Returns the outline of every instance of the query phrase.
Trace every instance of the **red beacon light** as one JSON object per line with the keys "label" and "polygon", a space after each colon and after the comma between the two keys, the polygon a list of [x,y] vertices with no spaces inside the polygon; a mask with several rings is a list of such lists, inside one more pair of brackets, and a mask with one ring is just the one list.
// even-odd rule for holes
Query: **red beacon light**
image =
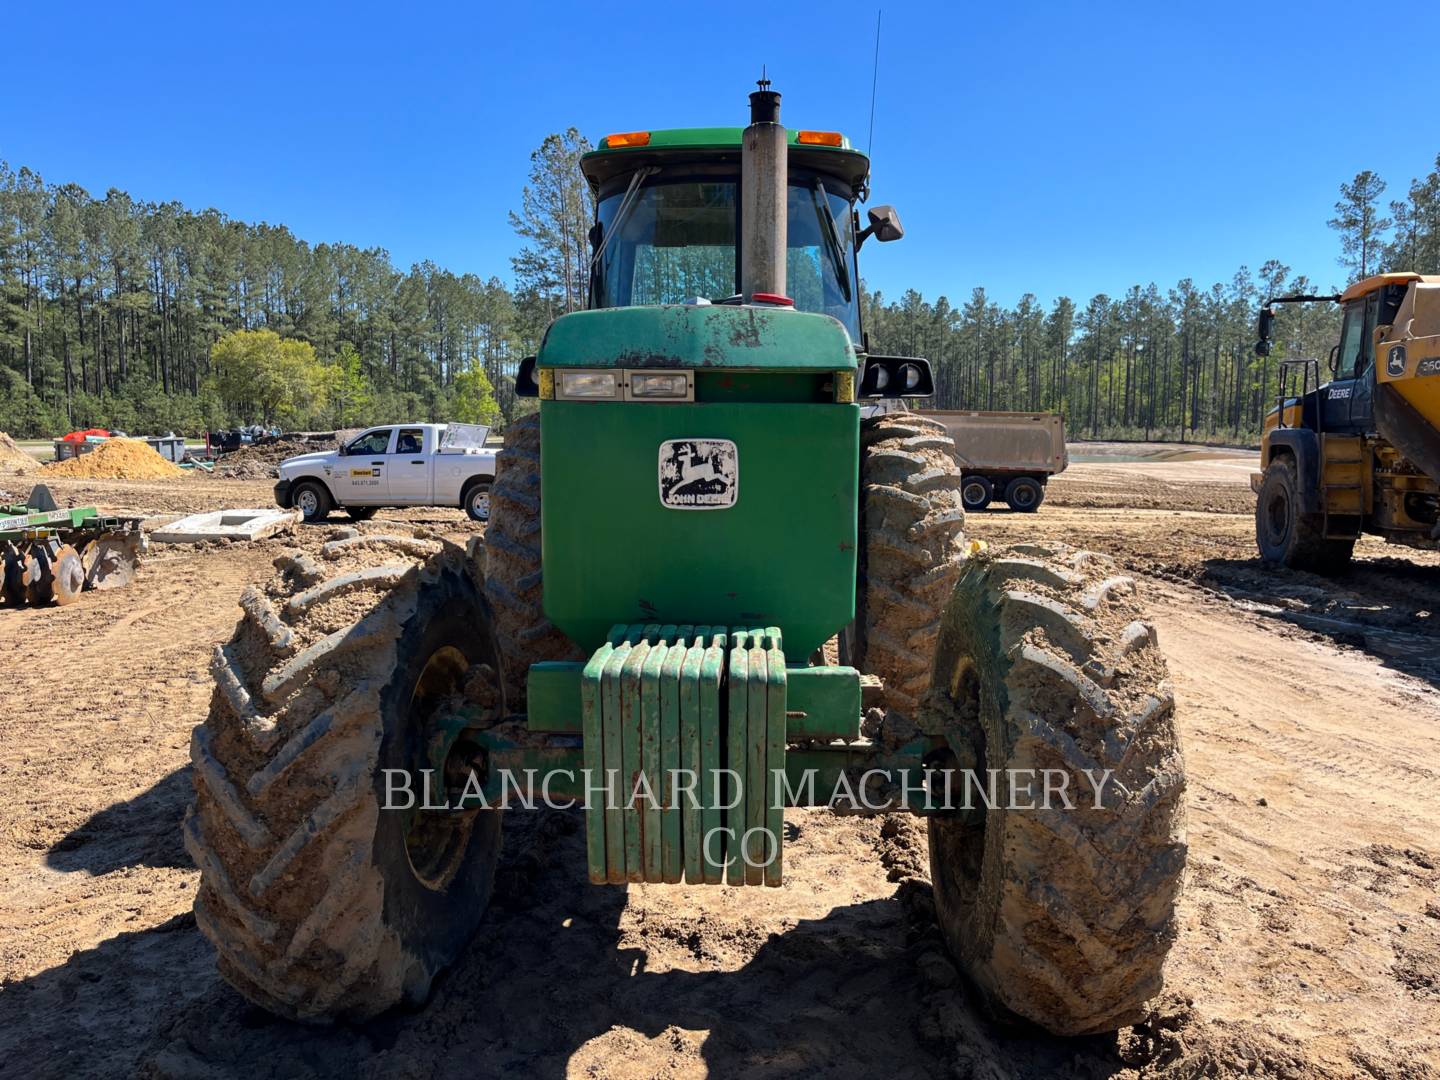
{"label": "red beacon light", "polygon": [[752,303],[775,306],[794,307],[794,300],[781,294],[765,292],[757,292],[752,294],[751,299]]}

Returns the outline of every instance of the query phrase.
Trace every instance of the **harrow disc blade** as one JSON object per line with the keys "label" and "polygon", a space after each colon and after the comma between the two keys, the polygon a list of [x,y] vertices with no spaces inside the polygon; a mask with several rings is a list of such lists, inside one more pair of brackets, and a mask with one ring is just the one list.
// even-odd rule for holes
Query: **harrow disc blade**
{"label": "harrow disc blade", "polygon": [[88,545],[85,551],[84,566],[84,588],[97,590],[121,587],[129,584],[133,580],[139,561],[142,534],[137,530],[104,533]]}
{"label": "harrow disc blade", "polygon": [[61,546],[55,553],[52,565],[53,577],[53,592],[56,603],[63,606],[72,603],[79,598],[85,582],[85,573],[81,557],[74,547],[67,544]]}
{"label": "harrow disc blade", "polygon": [[25,560],[24,582],[28,601],[33,606],[48,605],[53,598],[55,581],[52,550],[45,543],[35,543],[31,548]]}
{"label": "harrow disc blade", "polygon": [[25,567],[23,558],[15,545],[6,543],[3,549],[3,585],[0,589],[6,603],[15,607],[22,606],[26,600],[26,591],[24,579]]}

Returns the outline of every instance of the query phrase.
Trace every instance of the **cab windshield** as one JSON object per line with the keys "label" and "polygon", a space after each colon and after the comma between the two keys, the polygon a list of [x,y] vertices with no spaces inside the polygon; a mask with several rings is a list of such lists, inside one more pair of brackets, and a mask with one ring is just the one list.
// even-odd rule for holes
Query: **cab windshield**
{"label": "cab windshield", "polygon": [[[658,179],[638,187],[623,210],[627,190],[623,187],[599,199],[597,215],[603,247],[592,274],[591,308],[681,303],[698,298],[718,301],[738,294],[737,182],[727,178]],[[791,174],[787,210],[787,292],[799,310],[828,314],[841,321],[855,343],[860,340],[852,210],[848,191],[835,179]]]}

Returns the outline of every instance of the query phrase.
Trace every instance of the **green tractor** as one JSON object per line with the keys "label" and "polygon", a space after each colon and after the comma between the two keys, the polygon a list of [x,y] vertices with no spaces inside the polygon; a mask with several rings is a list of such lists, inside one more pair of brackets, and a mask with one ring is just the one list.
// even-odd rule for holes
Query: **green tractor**
{"label": "green tractor", "polygon": [[214,704],[191,744],[196,798],[183,830],[202,877],[194,910],[227,979],[249,999],[287,1018],[363,1020],[401,1002],[419,1003],[476,931],[492,891],[504,814],[540,799],[583,803],[590,881],[776,886],[784,879],[783,810],[799,805],[925,814],[937,919],[958,962],[995,1012],[1069,1035],[1105,1031],[1136,1021],[1160,986],[1185,856],[1181,825],[1184,780],[1164,662],[1127,579],[1105,557],[1059,545],[1022,545],[999,555],[964,541],[960,470],[943,426],[886,404],[932,391],[927,361],[869,354],[860,320],[858,249],[903,235],[894,210],[877,206],[862,229],[855,206],[867,196],[868,160],[837,133],[782,128],[778,95],[761,84],[748,127],[612,134],[581,165],[597,199],[589,309],[558,318],[516,380],[539,410],[507,431],[484,538],[467,552],[431,539],[342,530],[316,553],[288,551],[268,585],[246,590],[235,635],[214,651]]}

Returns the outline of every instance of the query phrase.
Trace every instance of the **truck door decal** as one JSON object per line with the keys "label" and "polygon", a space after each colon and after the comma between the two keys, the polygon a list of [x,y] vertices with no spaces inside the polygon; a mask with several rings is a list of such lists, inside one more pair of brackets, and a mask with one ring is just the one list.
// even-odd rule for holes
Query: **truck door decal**
{"label": "truck door decal", "polygon": [[668,508],[687,510],[725,509],[734,506],[738,500],[738,448],[732,440],[696,438],[664,441],[659,448],[659,492],[662,505]]}

